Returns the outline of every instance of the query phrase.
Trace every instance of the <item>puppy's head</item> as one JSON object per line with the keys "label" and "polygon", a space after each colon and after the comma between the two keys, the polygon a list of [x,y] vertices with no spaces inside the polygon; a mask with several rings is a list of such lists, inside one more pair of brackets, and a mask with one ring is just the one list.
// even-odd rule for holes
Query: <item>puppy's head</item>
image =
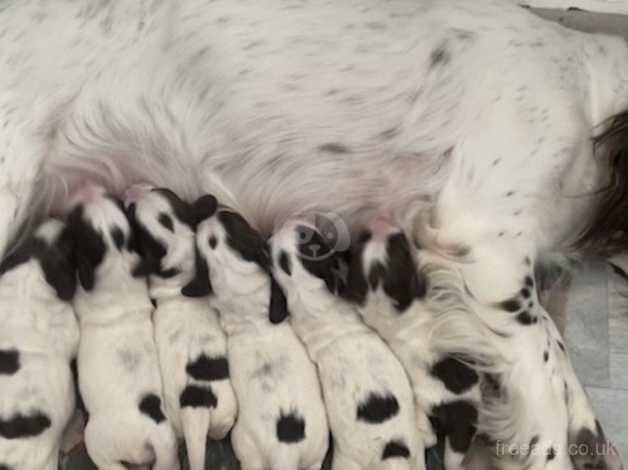
{"label": "puppy's head", "polygon": [[282,229],[275,233],[271,241],[271,247],[273,262],[273,272],[279,283],[287,292],[305,290],[314,291],[318,289],[328,291],[327,293],[338,294],[343,291],[344,287],[339,276],[340,267],[339,254],[334,252],[317,228],[305,221],[295,221],[285,225]]}
{"label": "puppy's head", "polygon": [[269,316],[272,323],[279,323],[288,315],[283,294],[272,276],[270,266],[271,262],[267,244],[259,232],[249,225],[241,215],[227,208],[220,208],[214,215],[199,224],[197,230],[197,246],[201,260],[197,267],[197,275],[182,291],[184,295],[193,296],[208,294],[216,290],[215,294],[220,298],[247,298],[254,303],[262,303],[269,306]]}
{"label": "puppy's head", "polygon": [[374,232],[364,232],[354,244],[348,277],[347,288],[343,294],[346,298],[362,307],[369,303],[376,302],[379,312],[393,317],[403,313],[416,301],[423,298],[426,293],[426,282],[419,272],[409,240],[400,229],[392,227]]}
{"label": "puppy's head", "polygon": [[169,279],[180,287],[194,276],[195,257],[195,227],[200,220],[209,217],[215,212],[217,204],[214,196],[208,195],[199,198],[194,204],[188,204],[171,191],[163,188],[142,188],[134,187],[128,191],[125,200],[128,215],[137,243],[137,248],[142,258],[133,275],[151,275],[153,282]]}
{"label": "puppy's head", "polygon": [[[38,227],[32,236],[20,247],[0,263],[0,283],[9,278],[18,271],[22,271],[25,276],[21,276],[19,281],[23,286],[27,281],[32,287],[29,292],[38,292],[38,296],[55,297],[63,301],[69,301],[73,298],[76,287],[76,279],[74,267],[72,260],[73,254],[73,239],[68,229],[64,223],[56,219],[49,219]],[[30,273],[37,273],[31,276]]]}
{"label": "puppy's head", "polygon": [[133,268],[138,263],[138,256],[133,251],[135,245],[131,230],[121,202],[106,194],[104,190],[94,190],[81,198],[68,217],[68,224],[75,243],[74,251],[76,267],[80,284],[85,291],[91,291],[102,281],[124,283],[124,276],[130,276]]}

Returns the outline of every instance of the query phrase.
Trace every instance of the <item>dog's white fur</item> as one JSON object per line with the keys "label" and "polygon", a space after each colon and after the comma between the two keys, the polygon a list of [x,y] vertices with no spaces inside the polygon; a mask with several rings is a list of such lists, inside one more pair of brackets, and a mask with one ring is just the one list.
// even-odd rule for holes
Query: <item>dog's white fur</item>
{"label": "dog's white fur", "polygon": [[[336,470],[395,470],[408,469],[417,470],[425,468],[424,444],[435,444],[424,408],[415,408],[411,386],[403,367],[380,338],[362,322],[354,307],[328,290],[323,279],[316,277],[302,266],[298,246],[302,242],[297,231],[299,225],[310,226],[306,221],[293,220],[272,236],[273,273],[287,295],[292,327],[306,346],[311,357],[317,365],[335,446],[332,468]],[[356,411],[361,403],[366,402],[372,393],[384,396],[391,394],[398,400],[399,413],[376,424],[365,422],[358,419]],[[395,440],[401,441],[410,451],[409,458],[382,459],[386,445]],[[280,256],[286,256],[291,267],[290,274],[280,268]]]}
{"label": "dog's white fur", "polygon": [[118,193],[135,181],[147,181],[193,198],[209,190],[243,213],[256,227],[268,232],[295,213],[307,210],[333,210],[352,227],[361,226],[376,212],[386,212],[403,225],[421,211],[416,229],[428,242],[423,248],[448,256],[465,251],[470,254],[460,272],[475,295],[510,295],[521,281],[518,265],[527,257],[535,259],[545,251],[565,253],[571,240],[591,219],[599,191],[607,184],[608,159],[595,158],[590,139],[608,117],[628,107],[628,45],[620,38],[575,32],[541,19],[504,0],[408,0],[343,2],[260,0],[248,6],[230,0],[173,2],[161,1],[76,2],[60,8],[55,3],[15,0],[4,3],[0,15],[0,62],[6,65],[0,80],[0,222],[0,250],[36,212],[65,209],[67,199],[86,179],[100,180]]}
{"label": "dog's white fur", "polygon": [[[228,356],[232,371],[232,381],[238,401],[239,415],[231,436],[234,450],[243,470],[320,470],[328,447],[329,430],[316,370],[306,351],[287,321],[272,325],[269,319],[269,307],[271,292],[270,274],[253,261],[243,259],[229,244],[229,236],[219,218],[220,212],[230,210],[220,209],[219,213],[202,222],[197,228],[197,247],[209,266],[209,277],[213,291],[210,302],[219,308],[221,322],[228,336]],[[278,438],[277,423],[280,416],[295,414],[305,421],[305,438],[297,443],[281,443]],[[207,243],[210,237],[215,237],[217,242],[214,249]],[[268,257],[267,252],[258,255]]]}
{"label": "dog's white fur", "polygon": [[[27,417],[40,412],[49,419],[51,425],[38,435],[13,439],[4,439],[0,434],[0,468],[4,465],[11,469],[26,469],[57,470],[62,434],[74,411],[75,405],[75,390],[69,362],[76,357],[79,339],[78,323],[71,303],[59,299],[55,291],[45,278],[39,261],[32,258],[4,273],[0,277],[0,351],[16,350],[18,354],[18,371],[10,375],[0,373],[0,420],[7,421],[19,415]],[[55,243],[63,229],[63,222],[49,219],[36,230],[35,237],[50,245]]]}
{"label": "dog's white fur", "polygon": [[[166,413],[177,435],[185,438],[191,470],[203,470],[205,463],[206,438],[223,439],[232,428],[237,414],[237,405],[233,389],[228,377],[214,378],[208,380],[195,377],[186,368],[201,358],[218,360],[227,358],[227,338],[220,325],[217,311],[208,305],[207,299],[183,297],[181,290],[192,278],[195,272],[195,229],[178,218],[169,201],[158,192],[149,189],[131,188],[125,201],[127,205],[134,204],[136,221],[156,240],[165,248],[165,254],[159,267],[164,270],[176,269],[178,273],[170,278],[154,274],[149,277],[149,294],[156,303],[153,321],[162,379]],[[210,408],[200,406],[192,407],[181,407],[182,394],[188,385],[208,388],[217,400],[217,405]],[[159,216],[168,216],[172,224],[170,230],[159,223]]]}
{"label": "dog's white fur", "polygon": [[[98,233],[106,248],[103,260],[95,269],[95,282],[92,290],[85,290],[81,284],[77,291],[74,304],[80,323],[80,342],[78,358],[79,386],[89,417],[85,432],[85,445],[90,456],[100,470],[124,470],[123,462],[138,465],[149,465],[154,460],[153,470],[170,470],[179,468],[176,438],[168,420],[157,422],[138,409],[143,397],[150,394],[162,400],[162,386],[151,318],[153,308],[149,298],[146,278],[133,278],[132,271],[139,261],[139,256],[123,247],[117,248],[111,233],[114,226],[122,231],[125,242],[131,236],[129,224],[122,210],[98,190],[90,190],[88,195],[82,195],[79,205],[84,209],[80,217]],[[77,259],[79,275],[81,280],[81,261]]]}

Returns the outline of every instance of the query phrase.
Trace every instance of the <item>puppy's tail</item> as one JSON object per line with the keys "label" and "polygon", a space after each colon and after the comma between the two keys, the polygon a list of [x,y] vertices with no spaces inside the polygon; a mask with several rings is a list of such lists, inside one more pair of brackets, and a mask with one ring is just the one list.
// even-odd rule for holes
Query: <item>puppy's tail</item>
{"label": "puppy's tail", "polygon": [[207,438],[211,420],[211,409],[203,406],[185,406],[181,408],[181,420],[188,458],[190,466],[190,470],[203,470],[205,466],[206,450]]}

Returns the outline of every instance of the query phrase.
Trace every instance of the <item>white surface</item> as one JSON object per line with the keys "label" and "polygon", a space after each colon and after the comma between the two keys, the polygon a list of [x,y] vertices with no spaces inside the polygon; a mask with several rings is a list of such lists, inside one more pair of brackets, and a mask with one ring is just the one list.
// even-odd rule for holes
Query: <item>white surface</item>
{"label": "white surface", "polygon": [[580,8],[584,10],[597,12],[614,13],[628,14],[628,0],[518,0],[517,3],[530,6],[536,8],[542,8],[565,9],[572,7]]}

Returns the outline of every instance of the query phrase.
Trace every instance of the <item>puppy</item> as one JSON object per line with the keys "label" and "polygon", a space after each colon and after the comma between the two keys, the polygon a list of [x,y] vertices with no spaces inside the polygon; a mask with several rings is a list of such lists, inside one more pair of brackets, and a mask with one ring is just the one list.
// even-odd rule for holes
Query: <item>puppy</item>
{"label": "puppy", "polygon": [[89,417],[85,432],[85,445],[90,456],[100,470],[124,470],[126,465],[146,466],[153,462],[153,470],[171,470],[179,468],[176,437],[162,410],[162,386],[151,320],[152,308],[145,278],[136,278],[132,274],[139,264],[139,256],[132,251],[133,241],[129,224],[121,207],[98,188],[90,187],[81,196],[81,201],[69,216],[69,223],[76,241],[75,252],[79,284],[74,303],[79,320],[81,337],[78,356],[79,386]]}
{"label": "puppy", "polygon": [[[348,286],[343,295],[358,304],[358,309],[366,323],[380,334],[403,364],[413,385],[417,405],[427,412],[436,435],[445,438],[444,461],[447,470],[462,469],[462,462],[475,434],[478,423],[478,410],[481,400],[480,375],[466,362],[459,360],[454,350],[442,346],[455,331],[437,327],[447,326],[425,304],[427,289],[426,280],[419,273],[410,244],[403,232],[393,226],[380,223],[373,232],[368,232],[360,237],[355,245],[348,276]],[[466,334],[468,343],[472,341],[474,331],[473,327],[465,328],[466,323],[457,324],[461,341]],[[458,348],[458,353],[466,353],[464,341],[457,345],[451,340],[449,346]],[[449,308],[451,314],[455,317],[456,312]],[[466,312],[460,312],[463,316],[471,315]]]}
{"label": "puppy", "polygon": [[402,366],[381,339],[362,322],[354,306],[337,296],[335,272],[337,260],[320,233],[304,222],[298,221],[287,225],[272,237],[271,247],[275,277],[286,293],[293,327],[306,346],[311,357],[317,364],[335,446],[333,470],[425,469],[424,450],[419,425],[429,429],[425,416],[420,416],[418,424],[411,387]]}
{"label": "puppy", "polygon": [[0,265],[0,381],[0,468],[14,470],[57,470],[62,434],[71,417],[75,407],[74,384],[70,364],[78,350],[79,330],[71,302],[76,286],[74,269],[71,263],[71,238],[62,221],[50,219],[38,227],[33,237]]}
{"label": "puppy", "polygon": [[213,439],[223,439],[232,427],[237,413],[237,404],[229,377],[226,336],[219,323],[217,312],[209,306],[206,299],[184,297],[180,290],[193,278],[195,271],[195,222],[199,217],[211,215],[217,209],[214,196],[204,196],[191,206],[168,190],[143,188],[135,186],[127,192],[128,211],[142,257],[142,263],[135,274],[149,274],[149,295],[156,303],[153,321],[162,378],[166,413],[178,437],[185,437],[191,470],[204,470],[207,434]]}
{"label": "puppy", "polygon": [[200,224],[197,231],[197,245],[201,256],[200,264],[207,263],[184,291],[188,296],[211,290],[211,302],[218,307],[222,324],[228,335],[228,357],[232,370],[232,380],[239,406],[239,415],[232,434],[232,443],[243,470],[320,470],[330,440],[327,421],[315,368],[302,345],[286,321],[287,313],[285,298],[270,274],[270,260],[266,243],[256,231],[238,214],[222,207],[216,214]]}

